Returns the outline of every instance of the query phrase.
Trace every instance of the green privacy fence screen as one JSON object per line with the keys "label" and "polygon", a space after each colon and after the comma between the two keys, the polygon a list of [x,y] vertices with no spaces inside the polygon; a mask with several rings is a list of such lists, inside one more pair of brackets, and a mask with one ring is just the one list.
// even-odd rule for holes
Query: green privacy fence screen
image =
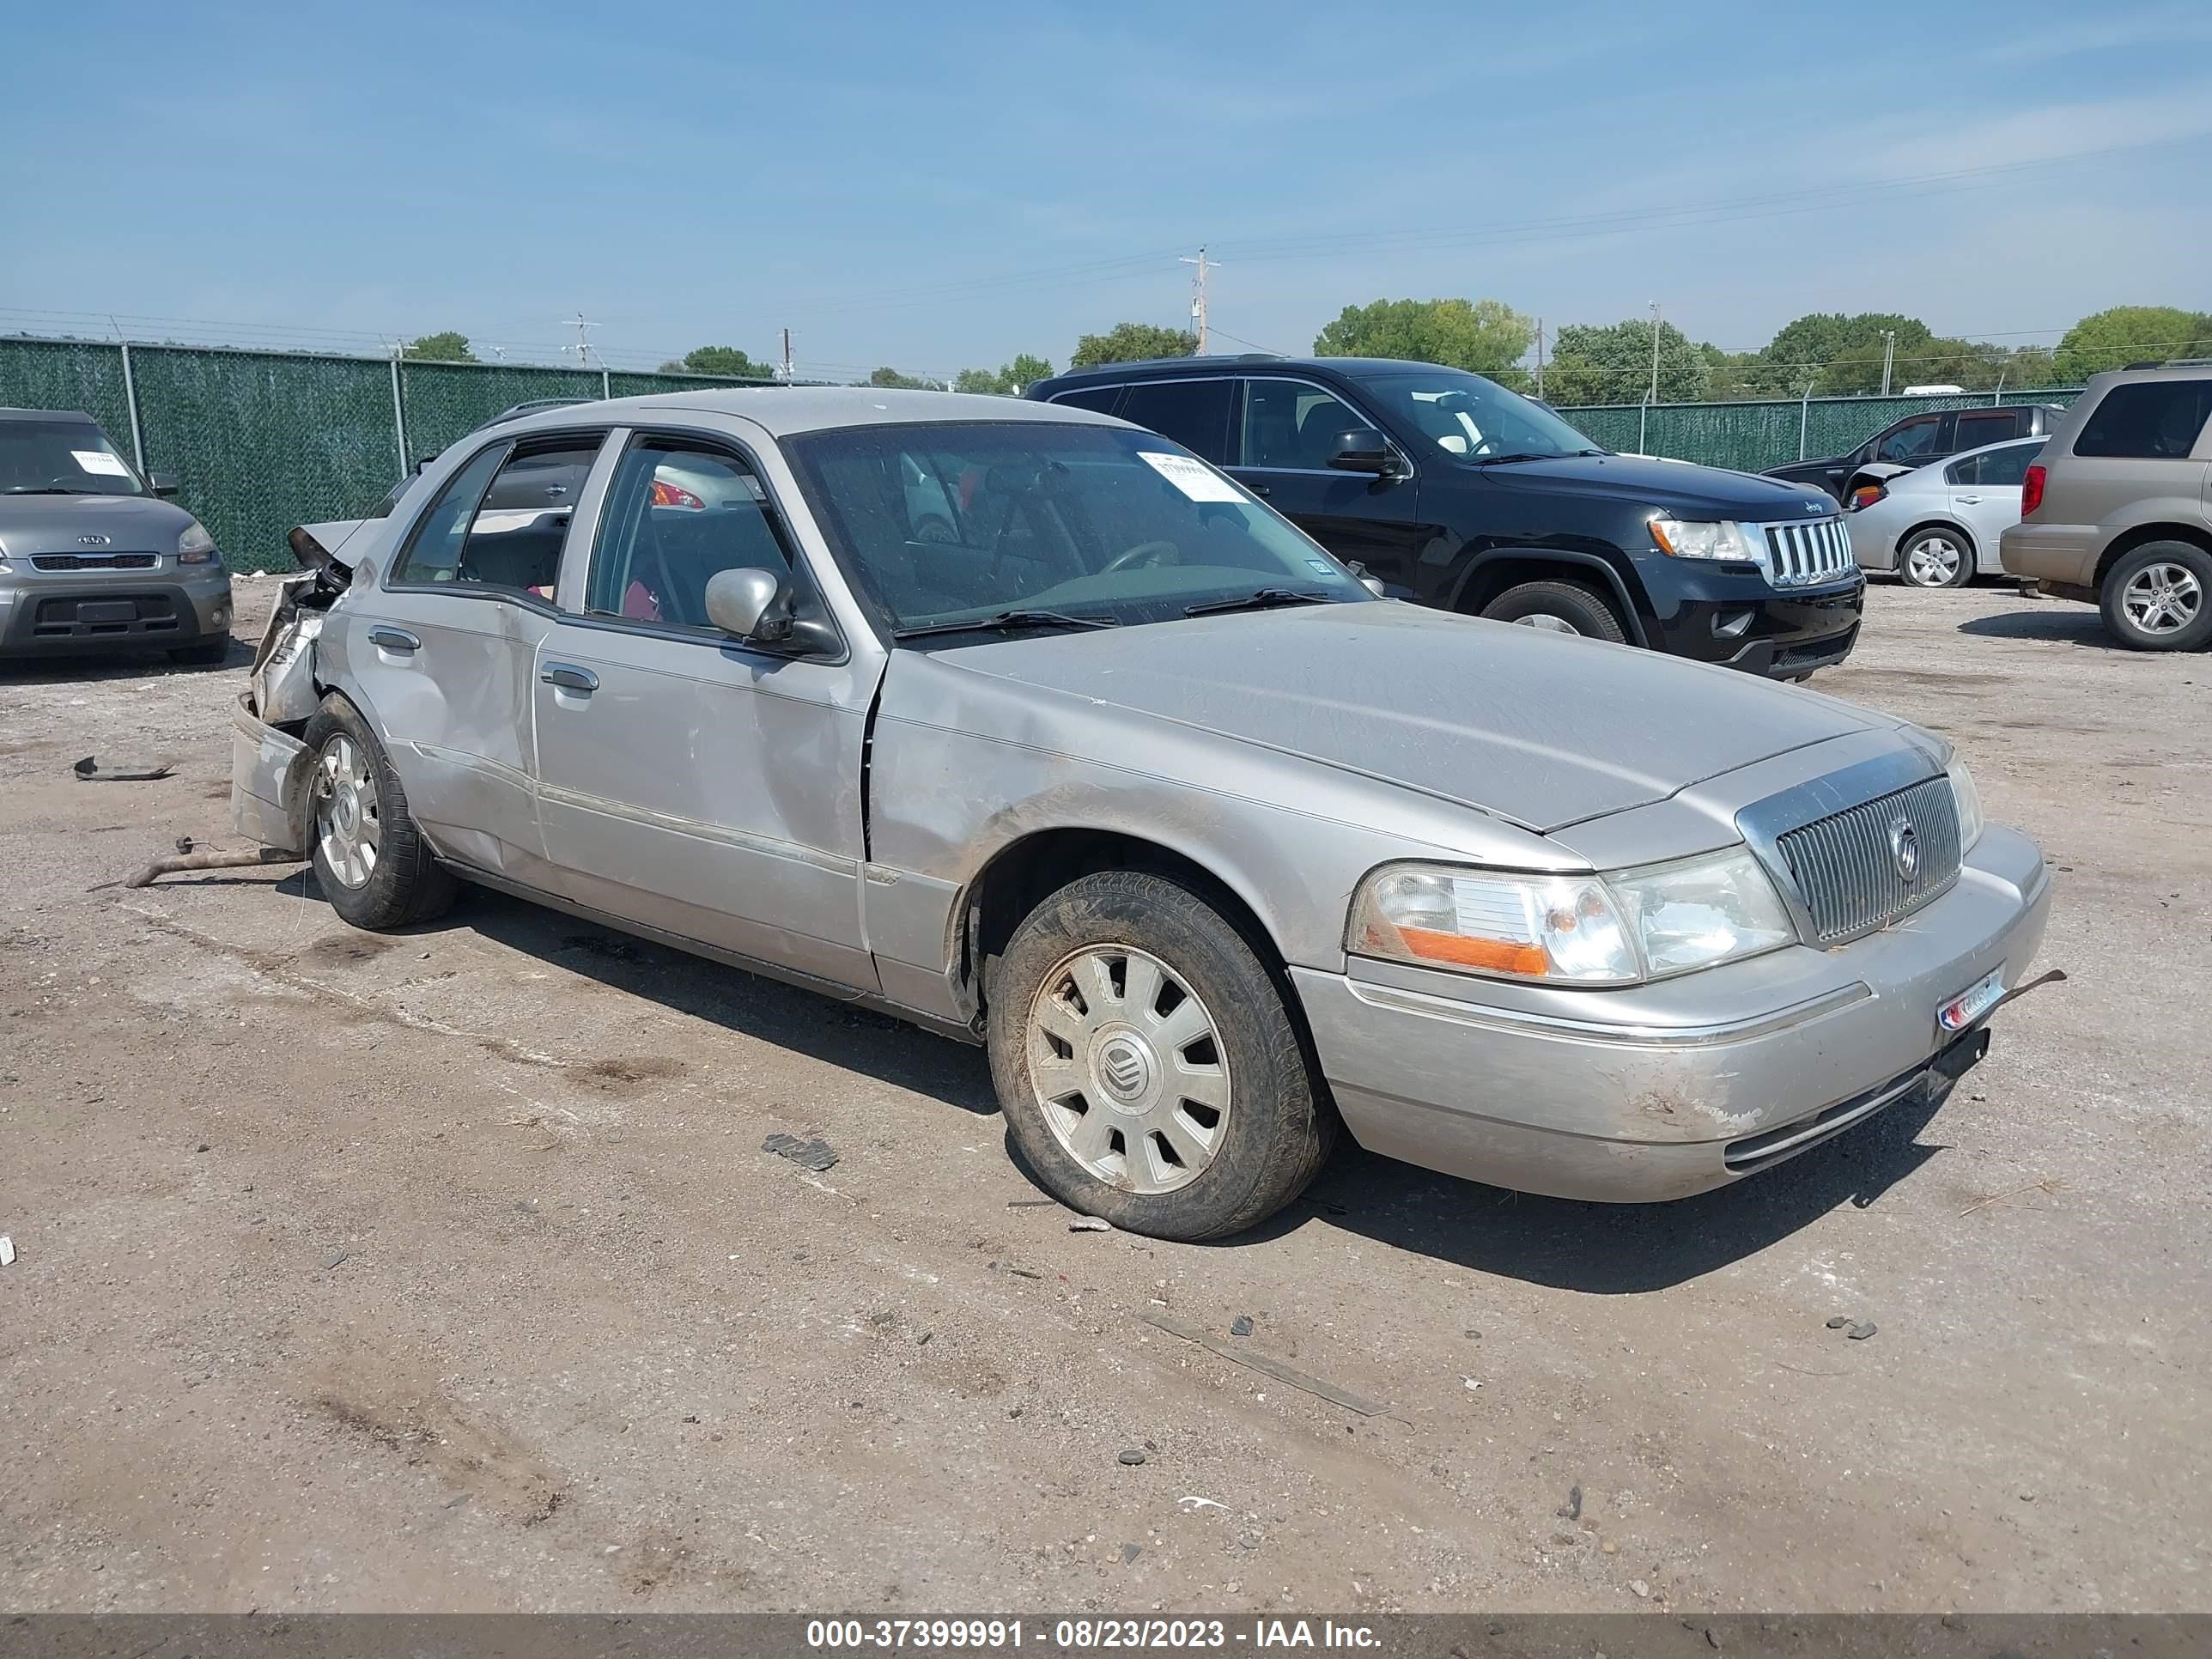
{"label": "green privacy fence screen", "polygon": [[0,405],[90,412],[120,450],[137,455],[145,469],[175,476],[181,503],[206,524],[235,570],[290,569],[284,534],[296,524],[356,516],[379,501],[411,461],[434,454],[502,410],[533,398],[619,397],[741,384],[714,377],[521,366],[450,364],[343,356],[0,337]]}
{"label": "green privacy fence screen", "polygon": [[[86,410],[96,417],[117,446],[179,481],[179,501],[207,525],[234,568],[245,571],[290,568],[283,536],[295,524],[356,516],[378,501],[412,461],[434,454],[501,410],[533,398],[619,397],[742,384],[710,377],[550,367],[456,364],[344,356],[0,337],[0,406]],[[1560,414],[1602,447],[1747,470],[1845,451],[1899,416],[1913,410],[2035,402],[2064,404],[2078,393],[2073,388],[1933,398],[1861,398],[1566,408]]]}
{"label": "green privacy fence screen", "polygon": [[1844,453],[1901,416],[1916,411],[2039,403],[2064,406],[2079,394],[2079,387],[1931,397],[1863,397],[1702,404],[1562,407],[1559,413],[1602,447],[1753,471],[1794,459],[1819,458]]}

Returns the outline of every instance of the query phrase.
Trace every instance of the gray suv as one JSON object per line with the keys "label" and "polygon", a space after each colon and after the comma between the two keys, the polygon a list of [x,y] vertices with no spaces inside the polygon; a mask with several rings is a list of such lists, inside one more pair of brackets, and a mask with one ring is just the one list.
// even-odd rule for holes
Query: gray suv
{"label": "gray suv", "polygon": [[2094,376],[2025,475],[2021,521],[2001,535],[2001,560],[2007,573],[2035,579],[2062,597],[2099,605],[2107,629],[2124,645],[2142,650],[2191,650],[2212,641],[2212,360],[2131,368]]}
{"label": "gray suv", "polygon": [[159,477],[149,479],[117,452],[92,417],[83,413],[0,409],[0,658],[113,649],[165,649],[179,662],[219,664],[228,653],[232,611],[231,580],[209,532],[190,513],[167,500],[175,485]]}

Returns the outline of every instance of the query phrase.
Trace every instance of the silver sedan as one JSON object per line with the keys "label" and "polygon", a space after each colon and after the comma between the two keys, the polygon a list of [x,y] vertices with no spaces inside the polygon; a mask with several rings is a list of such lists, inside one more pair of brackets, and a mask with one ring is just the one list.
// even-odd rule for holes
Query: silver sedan
{"label": "silver sedan", "polygon": [[[984,1045],[1012,1142],[1054,1196],[1130,1230],[1190,1240],[1249,1228],[1298,1194],[1342,1133],[1376,1152],[1506,1187],[1596,1200],[1675,1199],[1752,1175],[1964,1073],[2038,948],[2051,888],[2034,844],[1984,819],[1970,775],[1942,739],[1875,712],[1641,651],[1381,599],[1266,502],[1165,438],[1067,406],[915,392],[783,388],[620,400],[544,412],[465,438],[331,558],[311,537],[235,718],[234,809],[241,828],[311,857],[319,889],[348,922],[382,929],[428,919],[465,883],[506,890]],[[503,480],[562,466],[583,481],[563,515],[484,513]]]}
{"label": "silver sedan", "polygon": [[1943,461],[1880,478],[1864,471],[1853,481],[1847,522],[1856,562],[1869,572],[1894,572],[1909,586],[1929,588],[1965,586],[1978,574],[2002,574],[1998,538],[2021,517],[2021,489],[2027,468],[2046,441],[2039,437],[1987,446]]}

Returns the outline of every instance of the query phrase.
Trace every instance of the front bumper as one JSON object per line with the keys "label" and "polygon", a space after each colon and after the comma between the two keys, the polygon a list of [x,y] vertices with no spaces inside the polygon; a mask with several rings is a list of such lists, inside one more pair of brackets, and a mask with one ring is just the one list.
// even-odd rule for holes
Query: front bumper
{"label": "front bumper", "polygon": [[233,615],[232,586],[228,571],[217,568],[206,576],[135,580],[127,574],[87,580],[20,580],[0,586],[0,656],[82,653],[108,649],[136,650],[185,647],[228,634]]}
{"label": "front bumper", "polygon": [[2024,521],[2004,529],[2000,538],[2000,562],[2008,574],[2042,580],[2057,588],[2093,588],[2104,536],[2098,526],[2051,524]]}
{"label": "front bumper", "polygon": [[1682,1198],[1739,1180],[1844,1130],[1923,1085],[1940,1055],[1953,1068],[1978,1060],[1985,1024],[1954,1035],[1937,1027],[1937,1006],[1999,969],[2008,989],[2023,982],[2047,922],[2051,885],[2039,850],[2023,836],[1994,826],[1984,832],[1950,892],[1894,927],[1829,951],[1799,947],[1631,991],[1558,994],[1542,1013],[1507,987],[1356,960],[1350,974],[1292,969],[1322,1066],[1347,1127],[1364,1148],[1425,1167],[1509,1188],[1581,1200],[1635,1202]]}
{"label": "front bumper", "polygon": [[1668,653],[1773,678],[1793,678],[1844,661],[1854,647],[1862,621],[1866,583],[1864,574],[1854,570],[1840,580],[1803,589],[1778,588],[1756,568],[1719,566],[1674,559],[1656,553],[1635,562],[1651,608],[1650,644]]}

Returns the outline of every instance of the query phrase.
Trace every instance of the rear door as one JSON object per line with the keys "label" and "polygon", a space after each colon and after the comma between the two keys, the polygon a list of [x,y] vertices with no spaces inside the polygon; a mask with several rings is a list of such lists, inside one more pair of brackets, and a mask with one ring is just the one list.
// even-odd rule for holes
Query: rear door
{"label": "rear door", "polygon": [[1983,574],[2000,574],[1999,541],[2003,531],[2020,521],[2025,470],[2044,447],[2041,439],[2031,439],[1972,453],[1951,465],[1948,491],[1953,509],[1969,529],[1974,543],[1978,570]]}
{"label": "rear door", "polygon": [[539,635],[532,687],[544,839],[558,893],[593,909],[837,986],[874,991],[878,979],[860,933],[861,756],[875,672],[846,661],[792,659],[736,642],[708,623],[703,590],[718,571],[750,566],[789,574],[802,591],[813,585],[750,451],[737,443],[696,432],[631,433],[611,466],[589,550],[576,549],[562,574],[562,611]]}
{"label": "rear door", "polygon": [[1246,376],[1230,471],[1341,560],[1359,562],[1395,597],[1413,597],[1418,556],[1431,533],[1417,518],[1418,481],[1411,475],[1389,479],[1332,469],[1328,464],[1339,436],[1348,430],[1379,430],[1378,424],[1335,392],[1316,382],[1285,376]]}
{"label": "rear door", "polygon": [[573,516],[567,507],[486,505],[503,488],[510,494],[556,470],[587,473],[605,440],[604,429],[490,441],[453,473],[404,535],[378,589],[355,597],[333,614],[344,619],[344,660],[368,703],[407,792],[410,811],[443,854],[487,872],[538,885],[543,875],[531,734],[532,674],[538,642],[555,620],[554,584]]}

